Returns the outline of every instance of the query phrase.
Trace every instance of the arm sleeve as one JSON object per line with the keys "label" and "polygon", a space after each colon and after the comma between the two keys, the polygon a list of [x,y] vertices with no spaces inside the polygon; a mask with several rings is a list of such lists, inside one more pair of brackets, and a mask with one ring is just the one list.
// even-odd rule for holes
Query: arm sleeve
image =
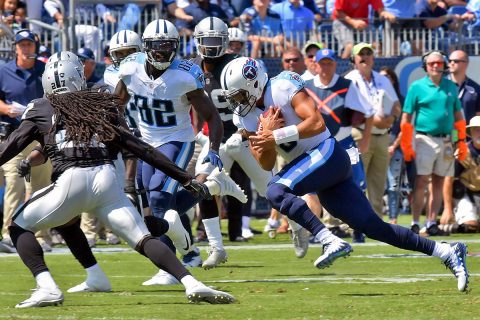
{"label": "arm sleeve", "polygon": [[26,148],[29,144],[35,140],[40,138],[39,133],[37,126],[33,122],[26,120],[28,121],[22,121],[19,127],[10,134],[5,142],[0,145],[0,165],[2,165],[17,155]]}
{"label": "arm sleeve", "polygon": [[164,155],[150,145],[131,134],[129,131],[119,126],[117,129],[120,139],[118,145],[120,148],[124,148],[131,152],[136,156],[150,165],[162,171],[170,177],[178,181],[184,186],[189,181],[194,178],[184,170],[180,168],[176,165]]}

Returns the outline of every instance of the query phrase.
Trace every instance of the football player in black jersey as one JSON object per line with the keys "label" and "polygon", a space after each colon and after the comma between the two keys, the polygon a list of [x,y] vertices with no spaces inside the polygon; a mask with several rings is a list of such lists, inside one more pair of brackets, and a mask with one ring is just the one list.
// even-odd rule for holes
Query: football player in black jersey
{"label": "football player in black jersey", "polygon": [[[221,189],[221,182],[211,180],[202,185],[155,149],[131,134],[118,110],[119,97],[106,93],[87,89],[83,72],[73,62],[59,61],[49,65],[41,79],[47,97],[32,101],[24,114],[20,125],[0,147],[0,164],[4,163],[17,154],[27,145],[35,140],[41,143],[46,156],[51,159],[53,167],[52,184],[34,194],[28,202],[16,211],[9,227],[10,235],[19,255],[35,277],[37,286],[30,298],[16,305],[17,309],[62,304],[64,297],[48,270],[43,257],[43,252],[33,233],[39,229],[65,225],[83,211],[92,212],[137,251],[148,258],[158,267],[172,274],[185,286],[188,299],[193,302],[228,303],[234,301],[233,295],[210,289],[191,276],[172,252],[162,243],[151,235],[140,216],[119,186],[113,162],[119,150],[124,149],[146,162],[160,169],[179,182],[188,190],[202,197],[208,197]],[[163,231],[172,233],[172,240],[177,242],[178,247],[189,246],[189,241],[182,232],[177,213],[175,218],[170,221],[157,219],[158,223],[163,225]]]}

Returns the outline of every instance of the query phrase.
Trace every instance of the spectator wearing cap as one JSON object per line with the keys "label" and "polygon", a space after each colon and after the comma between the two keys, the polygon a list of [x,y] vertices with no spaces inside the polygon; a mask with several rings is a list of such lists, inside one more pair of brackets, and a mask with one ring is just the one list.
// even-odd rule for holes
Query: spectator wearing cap
{"label": "spectator wearing cap", "polygon": [[[353,172],[353,178],[358,187],[365,191],[365,174],[356,143],[352,136],[353,114],[358,113],[363,114],[365,118],[370,118],[374,113],[370,105],[361,95],[352,81],[336,74],[337,65],[335,52],[330,49],[324,48],[317,51],[314,62],[316,66],[316,74],[313,78],[306,81],[306,85],[307,91],[316,103],[316,105],[320,110],[325,121],[326,126],[342,147],[346,149],[350,156]],[[345,236],[342,232],[341,221],[332,217],[324,212],[324,221],[329,229],[336,234],[341,236]]]}
{"label": "spectator wearing cap", "polygon": [[307,70],[301,75],[302,79],[306,81],[312,79],[316,74],[316,66],[315,57],[318,51],[319,50],[323,48],[323,46],[320,42],[308,41],[304,46],[302,52],[303,50],[304,59],[306,66]]}
{"label": "spectator wearing cap", "polygon": [[[412,213],[412,231],[419,232],[430,235],[440,235],[441,231],[436,224],[436,218],[441,206],[444,181],[444,176],[452,176],[454,172],[454,155],[461,161],[465,160],[467,152],[466,137],[466,122],[464,118],[460,101],[458,97],[458,89],[454,82],[444,77],[446,65],[446,57],[440,52],[434,51],[428,53],[422,57],[423,63],[427,76],[412,83],[408,90],[403,109],[401,124],[401,148],[406,162],[415,160],[417,174],[413,190]],[[424,207],[425,197],[425,190],[430,180],[432,185],[424,231],[420,230],[419,223],[420,215]],[[451,133],[454,128],[458,131],[457,153],[453,152]],[[415,141],[415,150],[412,146]]]}
{"label": "spectator wearing cap", "polygon": [[93,84],[98,82],[102,80],[102,78],[98,77],[95,73],[95,69],[96,65],[95,56],[93,52],[90,48],[83,47],[78,50],[77,55],[84,65],[84,70],[85,76],[87,83],[89,83]]}
{"label": "spectator wearing cap", "polygon": [[394,22],[395,17],[390,13],[384,10],[384,6],[382,0],[336,0],[332,16],[333,22],[332,26],[334,35],[339,42],[343,49],[342,58],[346,59],[350,57],[352,48],[354,44],[354,38],[353,34],[354,30],[365,30],[368,26],[369,5],[378,13],[380,17]]}
{"label": "spectator wearing cap", "polygon": [[[306,41],[307,37],[314,27],[314,13],[309,9],[304,6],[300,0],[286,0],[272,6],[271,10],[280,16],[283,30],[287,40],[295,44],[299,47]],[[295,43],[296,41],[300,41],[300,43]]]}
{"label": "spectator wearing cap", "polygon": [[49,60],[48,59],[51,55],[51,51],[48,47],[44,45],[40,45],[39,49],[38,50],[38,55],[37,59],[45,63]]}
{"label": "spectator wearing cap", "polygon": [[[352,56],[352,61],[355,69],[348,73],[345,77],[350,80],[359,88],[359,92],[374,109],[370,142],[368,148],[361,149],[363,162],[367,179],[367,192],[369,200],[377,214],[382,218],[383,212],[383,199],[390,157],[388,152],[388,148],[390,144],[390,129],[395,121],[400,116],[401,108],[398,97],[392,84],[387,77],[373,70],[374,64],[374,54],[373,45],[366,43],[359,43],[353,47]],[[365,130],[365,126],[359,126],[360,131]]]}
{"label": "spectator wearing cap", "polygon": [[[16,55],[15,59],[6,63],[0,69],[0,142],[5,141],[11,132],[19,126],[22,114],[28,104],[33,100],[43,97],[43,90],[41,78],[46,65],[37,59],[36,53],[38,44],[34,33],[25,29],[16,33],[14,39]],[[10,224],[13,213],[25,199],[26,188],[24,179],[18,176],[16,168],[19,163],[24,160],[36,144],[32,144],[1,167],[5,178],[4,211],[4,221],[2,231],[3,243],[9,245],[11,242],[7,228]],[[50,172],[46,164],[32,169],[32,192],[40,188],[50,184]],[[43,246],[48,239],[39,239]],[[46,250],[51,249],[45,245]]]}

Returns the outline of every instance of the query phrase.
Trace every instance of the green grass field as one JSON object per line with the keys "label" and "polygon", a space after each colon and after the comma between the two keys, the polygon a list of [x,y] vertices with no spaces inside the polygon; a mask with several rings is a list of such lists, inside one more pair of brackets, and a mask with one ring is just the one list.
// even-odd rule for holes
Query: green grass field
{"label": "green grass field", "polygon": [[[27,298],[35,284],[28,270],[16,255],[0,255],[0,319],[238,319],[475,319],[480,319],[480,297],[475,280],[479,273],[480,235],[456,235],[437,239],[449,241],[464,239],[469,247],[468,267],[471,275],[470,282],[471,291],[467,294],[458,292],[456,288],[456,280],[438,259],[398,249],[370,240],[364,245],[355,245],[353,254],[349,258],[337,260],[332,268],[320,270],[313,267],[313,261],[321,254],[320,246],[311,246],[305,259],[296,259],[288,235],[281,235],[272,241],[264,234],[247,243],[233,246],[227,241],[229,260],[223,267],[207,271],[197,268],[191,270],[194,276],[211,286],[229,292],[237,298],[237,302],[231,305],[189,304],[181,285],[158,287],[145,287],[140,284],[158,271],[146,258],[132,251],[109,253],[95,252],[97,259],[110,278],[114,290],[109,293],[68,294],[65,290],[85,280],[85,272],[70,254],[51,253],[45,256],[52,273],[65,295],[64,306],[28,309],[14,309],[15,304]],[[261,229],[266,221],[254,220],[254,227]],[[202,246],[202,257],[206,256],[206,247]],[[100,244],[98,248],[108,248]]]}

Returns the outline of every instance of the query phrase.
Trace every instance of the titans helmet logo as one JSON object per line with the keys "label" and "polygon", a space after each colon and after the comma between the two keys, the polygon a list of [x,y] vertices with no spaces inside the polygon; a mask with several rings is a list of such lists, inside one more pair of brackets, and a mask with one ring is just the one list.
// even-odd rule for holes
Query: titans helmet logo
{"label": "titans helmet logo", "polygon": [[253,80],[256,79],[258,71],[258,67],[256,61],[252,59],[248,59],[244,65],[242,69],[242,75],[245,79],[249,80]]}

